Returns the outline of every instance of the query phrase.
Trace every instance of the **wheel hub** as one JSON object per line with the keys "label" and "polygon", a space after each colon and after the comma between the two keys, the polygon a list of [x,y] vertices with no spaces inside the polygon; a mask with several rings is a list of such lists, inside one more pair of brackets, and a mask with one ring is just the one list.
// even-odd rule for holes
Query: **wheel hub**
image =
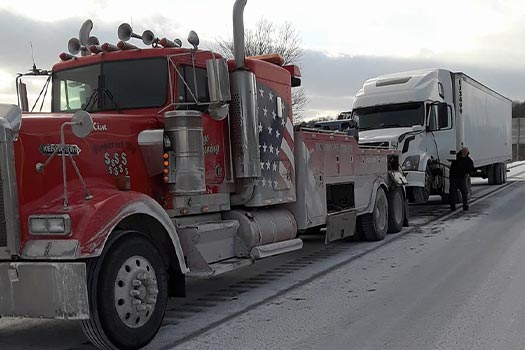
{"label": "wheel hub", "polygon": [[115,306],[118,314],[122,322],[129,327],[136,328],[143,326],[150,318],[153,313],[157,302],[158,286],[155,272],[152,266],[148,260],[141,256],[134,256],[129,258],[123,263],[118,272],[115,282]]}

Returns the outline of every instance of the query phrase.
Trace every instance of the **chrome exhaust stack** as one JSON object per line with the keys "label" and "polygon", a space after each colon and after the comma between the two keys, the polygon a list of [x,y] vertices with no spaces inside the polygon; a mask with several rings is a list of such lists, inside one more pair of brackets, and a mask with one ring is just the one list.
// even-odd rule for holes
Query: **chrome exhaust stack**
{"label": "chrome exhaust stack", "polygon": [[252,197],[242,193],[250,190],[250,185],[246,186],[246,183],[251,183],[250,179],[261,177],[259,142],[259,136],[257,126],[257,87],[255,74],[245,69],[245,51],[244,34],[243,13],[247,0],[237,0],[234,5],[233,9],[234,55],[236,70],[231,73],[232,97],[230,108],[230,123],[232,143],[232,151],[235,174],[237,178],[245,180],[239,194],[243,199],[232,197],[233,204],[242,204]]}
{"label": "chrome exhaust stack", "polygon": [[245,53],[244,30],[243,15],[244,9],[247,3],[247,0],[237,0],[234,5],[233,10],[233,30],[234,52],[234,57],[236,65],[236,69],[245,69]]}

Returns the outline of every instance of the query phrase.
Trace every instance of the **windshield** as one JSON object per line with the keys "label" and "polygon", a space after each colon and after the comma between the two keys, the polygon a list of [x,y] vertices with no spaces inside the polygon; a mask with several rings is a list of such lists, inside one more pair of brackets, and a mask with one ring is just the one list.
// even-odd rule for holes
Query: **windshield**
{"label": "windshield", "polygon": [[423,101],[418,103],[412,103],[376,106],[353,110],[353,117],[358,117],[360,130],[369,130],[389,128],[407,127],[411,127],[414,125],[423,125],[424,117],[424,105]]}
{"label": "windshield", "polygon": [[52,111],[57,112],[73,111],[83,109],[89,111],[112,110],[155,107],[159,107],[165,104],[167,95],[167,62],[165,58],[153,58],[151,59],[107,62],[57,72],[53,74],[53,102]]}

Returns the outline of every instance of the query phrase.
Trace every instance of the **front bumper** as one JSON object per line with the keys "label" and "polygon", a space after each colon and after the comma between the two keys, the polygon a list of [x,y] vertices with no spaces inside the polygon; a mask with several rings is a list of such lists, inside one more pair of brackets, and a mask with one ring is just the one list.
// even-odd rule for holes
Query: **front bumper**
{"label": "front bumper", "polygon": [[36,318],[67,319],[75,320],[84,319],[89,319],[89,310],[86,271],[86,265],[82,263],[52,262],[1,262],[0,267],[0,316]]}
{"label": "front bumper", "polygon": [[425,187],[425,175],[426,175],[424,171],[404,171],[408,184],[405,186],[414,187]]}

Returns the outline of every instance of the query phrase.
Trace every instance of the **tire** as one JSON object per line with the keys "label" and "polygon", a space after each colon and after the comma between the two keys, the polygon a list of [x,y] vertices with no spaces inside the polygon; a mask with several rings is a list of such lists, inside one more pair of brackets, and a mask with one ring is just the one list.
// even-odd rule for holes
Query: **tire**
{"label": "tire", "polygon": [[505,183],[506,171],[506,167],[504,163],[496,163],[494,166],[494,184],[496,185],[500,185]]}
{"label": "tire", "polygon": [[377,191],[374,206],[373,212],[361,215],[360,219],[358,222],[360,227],[358,231],[361,237],[368,241],[379,241],[385,238],[388,228],[388,200],[384,190],[381,186]]}
{"label": "tire", "polygon": [[419,204],[423,204],[428,202],[430,196],[431,190],[431,172],[429,167],[427,165],[425,175],[425,187],[412,187],[412,198],[414,203]]}
{"label": "tire", "polygon": [[117,349],[130,350],[142,348],[150,342],[157,333],[163,320],[168,299],[167,271],[163,263],[159,252],[150,240],[138,232],[132,231],[118,231],[113,233],[115,238],[107,243],[101,256],[90,260],[87,265],[88,291],[91,318],[82,322],[82,327],[86,336],[97,348],[111,350]]}
{"label": "tire", "polygon": [[401,231],[403,226],[405,215],[404,204],[404,200],[402,190],[400,187],[396,187],[388,193],[388,233],[397,233]]}
{"label": "tire", "polygon": [[419,204],[423,204],[427,203],[430,196],[430,191],[428,191],[426,187],[414,187],[412,191],[414,200],[414,203]]}
{"label": "tire", "polygon": [[500,163],[496,163],[493,167],[493,175],[494,179],[493,181],[494,185],[500,185],[502,181],[501,177],[502,171],[501,173],[501,168]]}
{"label": "tire", "polygon": [[495,165],[493,164],[487,166],[487,174],[488,184],[490,185],[494,185],[495,183]]}

